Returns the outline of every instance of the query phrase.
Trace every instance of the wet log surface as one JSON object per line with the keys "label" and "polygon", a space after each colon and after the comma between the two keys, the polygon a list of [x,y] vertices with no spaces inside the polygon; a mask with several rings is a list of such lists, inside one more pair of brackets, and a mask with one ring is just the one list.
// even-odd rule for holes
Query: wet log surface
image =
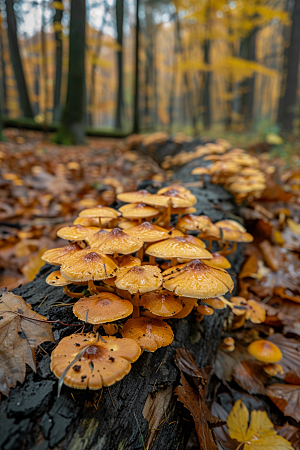
{"label": "wet log surface", "polygon": [[[184,449],[193,424],[192,418],[172,393],[179,382],[179,372],[174,362],[175,349],[186,346],[195,355],[197,364],[202,367],[213,363],[217,347],[220,339],[222,326],[226,314],[225,310],[206,316],[201,324],[196,324],[192,313],[188,318],[169,322],[175,334],[174,342],[168,347],[159,349],[154,353],[144,352],[138,361],[132,365],[132,370],[123,380],[102,391],[80,391],[63,386],[61,396],[57,399],[57,380],[50,370],[50,354],[56,343],[44,343],[37,353],[37,372],[28,371],[24,384],[12,389],[9,399],[2,397],[0,405],[0,448],[4,450],[43,450],[54,448],[73,450],[135,450],[139,449],[168,450],[179,450]],[[72,312],[72,306],[54,306],[63,303],[71,305],[75,300],[64,295],[61,288],[56,288],[45,284],[45,277],[56,268],[45,264],[34,281],[14,290],[17,295],[21,295],[37,312],[46,316],[50,320],[60,320],[66,323],[79,324]],[[232,195],[219,186],[207,184],[202,188],[190,188],[198,200],[196,207],[198,214],[206,214],[214,221],[226,218],[235,218],[238,214],[238,209],[234,202]],[[182,167],[174,173],[174,179],[187,183],[197,181],[190,173],[192,168],[204,163],[199,159]],[[56,342],[78,329],[54,324],[53,329]],[[238,273],[241,263],[241,247],[230,257],[232,265],[231,273]],[[161,161],[161,156],[171,150],[161,148],[156,151],[156,159]],[[145,182],[143,187],[151,187],[151,183]],[[84,330],[90,331],[89,324]],[[80,292],[80,286],[75,288]]]}

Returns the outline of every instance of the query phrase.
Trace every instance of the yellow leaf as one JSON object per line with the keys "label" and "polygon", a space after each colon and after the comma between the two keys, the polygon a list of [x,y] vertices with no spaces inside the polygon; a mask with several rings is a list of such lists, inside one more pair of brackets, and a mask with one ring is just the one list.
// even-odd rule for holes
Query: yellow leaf
{"label": "yellow leaf", "polygon": [[57,1],[53,1],[51,4],[51,6],[55,8],[57,10],[64,10],[64,6],[62,2]]}
{"label": "yellow leaf", "polygon": [[300,236],[300,224],[295,222],[291,219],[288,219],[287,222],[289,227],[293,232],[299,234]]}
{"label": "yellow leaf", "polygon": [[63,27],[61,23],[59,22],[54,22],[53,25],[54,30],[57,32],[62,31]]}
{"label": "yellow leaf", "polygon": [[253,411],[251,414],[250,426],[248,428],[249,413],[242,400],[238,400],[234,405],[227,419],[227,423],[229,434],[232,439],[235,439],[242,444],[244,444],[243,450],[292,450],[293,448],[291,444],[285,439],[277,434],[272,423],[264,411]]}

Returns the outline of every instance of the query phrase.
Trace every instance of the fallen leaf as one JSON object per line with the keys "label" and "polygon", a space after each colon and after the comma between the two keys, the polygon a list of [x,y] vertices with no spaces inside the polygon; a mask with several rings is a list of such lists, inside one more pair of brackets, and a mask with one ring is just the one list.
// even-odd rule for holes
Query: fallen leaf
{"label": "fallen leaf", "polygon": [[241,400],[237,400],[227,418],[227,423],[230,437],[237,440],[239,442],[244,445],[243,450],[285,450],[292,449],[291,444],[285,439],[277,434],[272,423],[264,411],[252,411],[251,416],[250,424],[248,428],[249,413],[245,405]]}
{"label": "fallen leaf", "polygon": [[293,426],[288,423],[285,424],[285,425],[281,427],[277,426],[276,429],[277,433],[289,441],[295,450],[300,450],[300,445],[299,430],[297,427]]}
{"label": "fallen leaf", "polygon": [[269,386],[266,392],[268,396],[273,402],[285,415],[294,418],[298,423],[300,420],[300,385],[280,384],[274,384]]}
{"label": "fallen leaf", "polygon": [[20,296],[14,295],[12,292],[2,293],[0,300],[0,390],[4,395],[9,396],[10,388],[16,386],[17,382],[23,383],[25,376],[27,363],[34,371],[36,370],[35,357],[35,351],[38,346],[45,341],[54,341],[51,324],[42,322],[47,320],[45,317],[32,311],[31,306],[24,301]]}
{"label": "fallen leaf", "polygon": [[284,376],[276,375],[279,377],[284,379],[287,383],[300,385],[300,344],[297,340],[284,337],[282,334],[276,333],[267,339],[279,347],[283,355],[280,361],[280,365],[282,366],[284,372]]}
{"label": "fallen leaf", "polygon": [[261,365],[254,361],[240,361],[235,367],[233,371],[233,377],[238,384],[246,391],[251,394],[265,394],[265,389],[264,384],[268,378]]}
{"label": "fallen leaf", "polygon": [[250,255],[244,264],[238,278],[241,279],[252,276],[253,274],[257,273],[258,269],[258,261],[256,256],[254,255]]}
{"label": "fallen leaf", "polygon": [[293,221],[293,220],[289,218],[288,220],[287,218],[287,223],[290,229],[295,233],[296,233],[300,235],[300,224]]}

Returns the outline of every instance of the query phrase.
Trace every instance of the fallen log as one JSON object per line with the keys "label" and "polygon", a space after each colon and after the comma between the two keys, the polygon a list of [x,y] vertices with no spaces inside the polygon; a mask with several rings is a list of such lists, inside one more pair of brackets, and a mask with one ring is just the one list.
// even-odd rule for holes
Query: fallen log
{"label": "fallen log", "polygon": [[[3,398],[0,405],[0,448],[4,450],[44,450],[55,448],[74,450],[120,450],[149,449],[158,450],[184,450],[194,422],[191,417],[174,395],[174,388],[179,384],[179,372],[173,360],[176,349],[185,346],[196,356],[196,363],[200,368],[213,363],[221,335],[222,326],[227,310],[216,311],[212,316],[205,316],[201,323],[197,324],[192,314],[185,319],[169,321],[176,337],[170,346],[158,349],[155,353],[144,352],[138,361],[133,364],[131,372],[121,381],[102,391],[80,391],[63,386],[61,396],[57,398],[57,379],[50,370],[50,354],[56,343],[43,343],[37,354],[37,372],[28,371],[24,384],[12,389],[9,398]],[[21,295],[37,312],[46,316],[50,320],[59,320],[65,323],[74,324],[79,323],[72,313],[73,298],[66,297],[61,289],[47,285],[45,281],[46,276],[55,269],[46,264],[41,270],[35,280],[14,290],[17,295]],[[190,189],[198,200],[196,205],[197,213],[209,215],[213,221],[236,217],[239,214],[232,195],[219,186],[206,183],[203,188],[195,187]],[[187,183],[195,182],[195,177],[190,176],[191,168],[202,164],[199,159],[184,166],[174,174],[174,179]],[[73,328],[54,323],[53,330],[56,341],[74,332]],[[238,273],[241,262],[241,248],[231,256],[232,273]],[[150,188],[152,183],[144,183]],[[87,325],[84,331],[90,331]]]}

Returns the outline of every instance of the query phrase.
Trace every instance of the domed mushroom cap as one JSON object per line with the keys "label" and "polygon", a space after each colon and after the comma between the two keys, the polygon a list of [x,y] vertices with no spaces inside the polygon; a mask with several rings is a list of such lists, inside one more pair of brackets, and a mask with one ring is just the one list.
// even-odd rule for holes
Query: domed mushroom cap
{"label": "domed mushroom cap", "polygon": [[114,219],[118,218],[121,214],[116,210],[112,208],[105,206],[100,205],[95,207],[86,209],[80,212],[79,215],[80,217],[91,218],[107,218]]}
{"label": "domed mushroom cap", "polygon": [[270,363],[275,363],[281,360],[282,354],[280,350],[276,345],[269,341],[265,340],[256,340],[251,343],[248,347],[248,352],[255,358],[260,361]]}
{"label": "domed mushroom cap", "polygon": [[133,306],[131,302],[108,292],[102,292],[87,298],[83,298],[76,302],[73,308],[73,312],[80,320],[88,322],[88,323],[97,324],[112,322],[128,317],[133,311]]}
{"label": "domed mushroom cap", "polygon": [[128,291],[132,294],[137,293],[144,293],[155,290],[161,286],[162,282],[162,275],[160,269],[156,266],[148,265],[143,266],[138,266],[130,268],[125,268],[120,270],[116,278],[115,284],[117,288]]}
{"label": "domed mushroom cap", "polygon": [[86,243],[90,246],[96,241],[101,238],[102,238],[110,232],[104,229],[100,229],[98,232],[90,236],[89,236],[85,239]]}
{"label": "domed mushroom cap", "polygon": [[131,228],[126,231],[128,235],[133,236],[140,239],[144,242],[154,242],[166,239],[168,239],[170,236],[166,230],[160,227],[151,224],[151,223],[147,222],[143,222],[143,223],[135,227]]}
{"label": "domed mushroom cap", "polygon": [[131,255],[127,255],[125,256],[119,256],[118,259],[119,263],[119,267],[120,269],[124,268],[128,268],[137,266],[141,266],[141,260],[138,258]]}
{"label": "domed mushroom cap", "polygon": [[46,280],[45,280],[47,284],[57,286],[65,286],[71,284],[72,282],[64,277],[60,272],[60,270],[53,272],[47,276]]}
{"label": "domed mushroom cap", "polygon": [[109,254],[120,253],[125,255],[133,253],[139,250],[143,245],[143,241],[124,232],[119,228],[115,228],[108,233],[101,236],[95,241],[91,244],[91,248],[96,248],[100,251],[105,254]]}
{"label": "domed mushroom cap", "polygon": [[231,263],[229,262],[227,258],[226,258],[222,255],[218,253],[213,253],[212,256],[212,260],[211,258],[208,262],[207,260],[208,265],[209,265],[224,269],[228,269],[231,267]]}
{"label": "domed mushroom cap", "polygon": [[76,241],[83,240],[87,237],[92,235],[99,231],[99,228],[95,227],[84,227],[80,225],[73,225],[65,227],[64,227],[58,230],[57,234],[60,238],[65,239],[71,241]]}
{"label": "domed mushroom cap", "polygon": [[111,336],[104,336],[105,342],[100,340],[96,341],[94,334],[74,334],[73,335],[63,338],[51,354],[51,369],[59,379],[66,369],[76,357],[81,350],[86,349],[81,357],[70,368],[67,372],[64,378],[64,383],[71,388],[84,389],[88,388],[93,390],[100,389],[104,386],[110,386],[121,379],[131,371],[131,364],[138,359],[141,353],[141,348],[133,339],[119,338]]}
{"label": "domed mushroom cap", "polygon": [[117,226],[123,230],[128,230],[126,229],[132,228],[138,225],[139,224],[139,220],[133,220],[127,219],[122,217],[122,218],[119,219],[118,222]]}
{"label": "domed mushroom cap", "polygon": [[174,315],[180,312],[183,308],[183,304],[179,301],[178,296],[175,296],[166,290],[160,289],[160,290],[147,293],[143,294],[139,300],[139,305],[144,307],[152,313],[158,316],[165,317],[169,317]]}
{"label": "domed mushroom cap", "polygon": [[237,230],[241,232],[245,232],[247,231],[243,225],[236,221],[228,219],[224,220],[222,220],[215,223],[214,225],[219,227],[222,228]]}
{"label": "domed mushroom cap", "polygon": [[184,208],[193,206],[197,201],[196,197],[189,192],[187,193],[181,193],[176,189],[170,189],[165,192],[160,194],[150,194],[144,199],[144,203],[152,206],[163,207],[167,207],[170,203],[173,208]]}
{"label": "domed mushroom cap", "polygon": [[132,219],[143,218],[143,219],[156,217],[156,216],[160,214],[159,210],[151,206],[147,205],[143,203],[130,203],[119,208],[119,210],[125,218]]}
{"label": "domed mushroom cap", "polygon": [[210,306],[214,309],[216,309],[221,310],[226,308],[227,306],[220,298],[214,297],[216,298],[210,298],[203,300],[205,304],[209,305]]}
{"label": "domed mushroom cap", "polygon": [[121,193],[117,195],[117,199],[125,203],[136,203],[143,202],[145,197],[149,195],[149,192],[146,190],[140,190],[138,191]]}
{"label": "domed mushroom cap", "polygon": [[108,256],[103,254],[96,249],[83,249],[66,259],[61,267],[61,272],[64,277],[75,282],[79,281],[100,280],[116,276],[118,269],[116,262]]}
{"label": "domed mushroom cap", "polygon": [[207,298],[216,297],[232,291],[234,284],[229,274],[225,270],[209,266],[199,260],[195,260],[190,263],[179,266],[175,266],[163,272],[163,284],[164,288],[182,296],[197,298]]}
{"label": "domed mushroom cap", "polygon": [[192,214],[188,214],[180,219],[177,224],[178,228],[183,229],[190,231],[202,230],[203,228],[212,226],[213,225],[211,219],[207,216],[203,215],[201,216],[197,216]]}
{"label": "domed mushroom cap", "polygon": [[47,250],[43,255],[41,259],[46,262],[53,265],[61,265],[66,257],[67,257],[77,252],[82,249],[77,244],[73,243],[63,247],[51,249]]}
{"label": "domed mushroom cap", "polygon": [[125,338],[130,338],[135,340],[143,350],[147,350],[151,352],[155,351],[159,348],[171,344],[174,338],[174,335],[170,326],[161,320],[144,317],[139,317],[141,318],[127,320],[121,332],[122,336]]}
{"label": "domed mushroom cap", "polygon": [[210,173],[210,169],[206,167],[196,167],[198,168],[194,168],[191,173],[193,175],[209,175]]}
{"label": "domed mushroom cap", "polygon": [[[97,217],[78,217],[74,220],[73,225],[80,225],[86,227],[99,227],[99,218]],[[116,223],[116,219],[106,218],[102,218],[101,221],[101,226],[105,228],[113,228]]]}
{"label": "domed mushroom cap", "polygon": [[184,237],[176,237],[150,245],[146,250],[146,254],[156,257],[160,257],[165,259],[176,258],[187,258],[193,259],[197,258],[206,259],[212,258],[212,255],[206,250],[190,242]]}
{"label": "domed mushroom cap", "polygon": [[212,315],[214,313],[214,309],[206,305],[199,305],[198,307],[197,305],[196,311],[200,314],[204,316],[205,315]]}
{"label": "domed mushroom cap", "polygon": [[242,232],[238,230],[227,228],[219,228],[222,230],[221,233],[221,238],[223,241],[242,242],[251,242],[253,241],[253,237],[250,233],[244,232]]}
{"label": "domed mushroom cap", "polygon": [[197,211],[195,207],[191,206],[192,207],[172,207],[171,209],[171,213],[172,215],[179,214],[177,215],[191,214]]}

